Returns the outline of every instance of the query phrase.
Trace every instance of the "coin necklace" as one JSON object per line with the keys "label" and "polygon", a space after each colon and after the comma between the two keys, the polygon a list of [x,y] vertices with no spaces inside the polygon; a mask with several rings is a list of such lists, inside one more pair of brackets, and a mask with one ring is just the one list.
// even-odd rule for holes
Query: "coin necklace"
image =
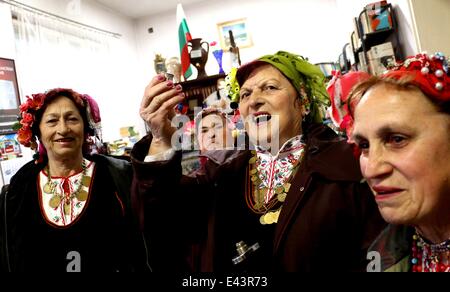
{"label": "coin necklace", "polygon": [[43,188],[44,193],[53,195],[52,196],[49,202],[49,206],[55,210],[64,200],[64,214],[69,216],[71,209],[71,204],[72,200],[76,197],[80,201],[86,201],[88,197],[88,193],[81,188],[84,186],[89,187],[91,181],[91,177],[86,176],[86,163],[84,158],[82,164],[82,175],[81,180],[77,187],[75,191],[68,195],[60,194],[56,192],[57,183],[51,180],[51,175],[49,166],[47,166],[47,181]]}
{"label": "coin necklace", "polygon": [[269,189],[265,188],[258,189],[262,182],[259,176],[257,166],[256,168],[257,156],[256,151],[252,151],[253,156],[249,161],[249,168],[247,173],[246,188],[246,202],[248,207],[256,214],[260,215],[260,223],[263,225],[268,225],[277,223],[281,210],[291,186],[290,182],[295,175],[304,155],[304,149],[303,152],[299,159],[293,164],[292,172],[289,180],[282,185],[283,186],[276,187],[274,191],[276,195],[271,198],[266,204],[265,199]]}

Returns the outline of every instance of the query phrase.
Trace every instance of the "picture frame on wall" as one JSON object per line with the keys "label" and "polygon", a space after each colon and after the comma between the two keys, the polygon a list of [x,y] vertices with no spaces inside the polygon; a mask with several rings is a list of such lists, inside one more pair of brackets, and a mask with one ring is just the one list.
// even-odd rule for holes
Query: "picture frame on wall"
{"label": "picture frame on wall", "polygon": [[229,31],[232,31],[235,42],[237,47],[242,48],[250,47],[253,45],[250,33],[248,29],[247,18],[241,18],[243,19],[238,19],[226,22],[218,23],[217,26],[219,33],[219,37],[221,46],[223,50],[228,50],[231,46],[230,36]]}
{"label": "picture frame on wall", "polygon": [[14,133],[13,125],[18,121],[17,118],[20,112],[19,110],[20,102],[19,90],[18,85],[16,69],[14,60],[0,57],[0,135]]}

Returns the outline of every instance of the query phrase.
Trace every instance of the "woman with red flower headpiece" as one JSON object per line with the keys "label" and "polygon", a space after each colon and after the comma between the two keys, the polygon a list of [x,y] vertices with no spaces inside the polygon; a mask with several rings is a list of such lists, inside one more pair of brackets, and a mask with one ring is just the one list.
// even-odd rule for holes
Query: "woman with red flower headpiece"
{"label": "woman with red flower headpiece", "polygon": [[351,110],[354,120],[351,140],[357,145],[361,152],[360,159],[362,173],[369,183],[381,213],[385,220],[391,224],[383,232],[369,250],[378,253],[380,260],[373,265],[384,271],[443,272],[450,272],[450,102],[450,75],[447,58],[439,53],[432,56],[421,54],[411,57],[381,77],[375,77],[361,84],[355,89],[351,98]]}
{"label": "woman with red flower headpiece", "polygon": [[21,168],[11,180],[8,190],[2,193],[0,199],[0,271],[39,271],[54,272],[77,271],[126,271],[147,270],[145,247],[131,213],[130,201],[131,167],[128,162],[98,154],[92,154],[95,138],[101,141],[100,128],[100,116],[97,104],[90,96],[80,94],[70,89],[54,89],[42,94],[35,94],[20,106],[21,116],[18,133],[18,139],[20,143],[37,151],[35,159]]}

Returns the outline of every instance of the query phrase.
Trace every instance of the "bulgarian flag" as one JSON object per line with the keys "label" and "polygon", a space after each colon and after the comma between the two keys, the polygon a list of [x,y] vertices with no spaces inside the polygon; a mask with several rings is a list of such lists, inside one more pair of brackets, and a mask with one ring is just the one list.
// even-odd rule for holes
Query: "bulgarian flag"
{"label": "bulgarian flag", "polygon": [[187,24],[185,15],[181,4],[178,4],[177,9],[177,16],[178,32],[180,51],[182,68],[182,72],[186,81],[192,74],[190,66],[190,58],[188,50],[187,44],[192,38]]}

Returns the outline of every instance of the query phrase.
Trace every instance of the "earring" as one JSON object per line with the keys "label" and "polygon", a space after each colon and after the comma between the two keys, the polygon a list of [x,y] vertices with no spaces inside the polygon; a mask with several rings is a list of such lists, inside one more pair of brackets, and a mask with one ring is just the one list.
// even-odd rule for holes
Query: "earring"
{"label": "earring", "polygon": [[307,116],[310,114],[310,110],[308,109],[306,109],[305,105],[302,105],[302,113],[303,121],[305,121]]}

